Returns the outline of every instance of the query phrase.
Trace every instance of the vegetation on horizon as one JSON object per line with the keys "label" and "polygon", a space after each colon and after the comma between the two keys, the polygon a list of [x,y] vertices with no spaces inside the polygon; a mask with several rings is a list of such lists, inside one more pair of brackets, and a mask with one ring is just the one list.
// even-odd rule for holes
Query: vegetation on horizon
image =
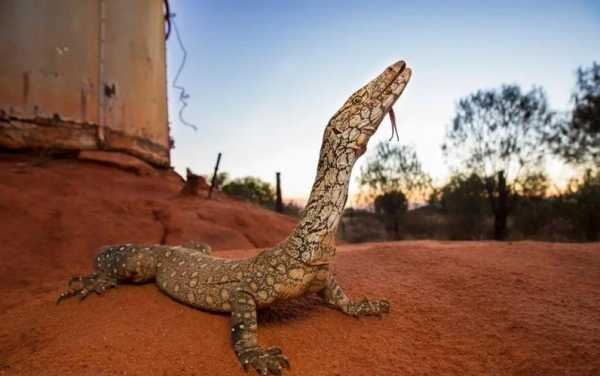
{"label": "vegetation on horizon", "polygon": [[[478,239],[534,239],[558,241],[600,241],[600,65],[594,62],[590,67],[577,69],[576,84],[572,99],[573,109],[563,114],[549,108],[543,89],[537,86],[525,91],[517,85],[504,85],[496,89],[480,90],[459,100],[454,117],[447,129],[445,141],[441,148],[451,172],[448,182],[434,186],[431,176],[424,170],[413,146],[379,142],[361,170],[358,179],[361,189],[360,200],[369,204],[370,210],[348,208],[340,226],[340,236],[350,242],[410,238],[433,238],[459,240]],[[254,177],[230,179],[228,173],[219,173],[215,183],[224,193],[274,210],[275,191],[272,185]],[[578,172],[564,189],[554,187],[543,167],[547,156],[558,158]],[[284,206],[284,213],[298,216],[301,210],[297,205],[288,204]],[[553,194],[548,194],[552,186]]]}
{"label": "vegetation on horizon", "polygon": [[[497,89],[480,90],[458,101],[455,115],[447,131],[442,150],[452,173],[446,184],[434,186],[412,147],[380,143],[357,179],[362,189],[361,197],[372,203],[373,212],[349,209],[341,225],[341,236],[349,241],[397,239],[402,238],[487,239],[499,240],[529,238],[548,240],[600,241],[600,65],[594,62],[590,67],[577,69],[576,85],[572,98],[573,108],[565,114],[549,109],[544,90],[538,86],[524,92],[518,85],[504,85]],[[563,190],[556,188],[553,195],[547,194],[552,184],[543,167],[547,155],[558,158],[579,172]],[[407,209],[424,201],[428,204],[411,211]],[[352,226],[353,221],[361,225]]]}
{"label": "vegetation on horizon", "polygon": [[[275,210],[276,196],[275,188],[269,183],[257,177],[248,176],[234,179],[230,179],[228,172],[222,172],[217,175],[215,183],[216,188],[229,195],[237,198],[241,200],[251,202],[270,210]],[[292,216],[298,216],[301,208],[293,202],[283,203],[283,213]]]}

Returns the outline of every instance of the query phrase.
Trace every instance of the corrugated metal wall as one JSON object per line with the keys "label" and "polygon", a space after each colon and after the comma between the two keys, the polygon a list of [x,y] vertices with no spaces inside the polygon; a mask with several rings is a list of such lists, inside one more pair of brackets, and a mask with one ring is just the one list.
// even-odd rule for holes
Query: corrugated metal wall
{"label": "corrugated metal wall", "polygon": [[163,0],[1,0],[0,6],[0,145],[11,148],[40,148],[99,149],[125,152],[157,165],[168,166],[170,145],[167,119],[164,11]]}

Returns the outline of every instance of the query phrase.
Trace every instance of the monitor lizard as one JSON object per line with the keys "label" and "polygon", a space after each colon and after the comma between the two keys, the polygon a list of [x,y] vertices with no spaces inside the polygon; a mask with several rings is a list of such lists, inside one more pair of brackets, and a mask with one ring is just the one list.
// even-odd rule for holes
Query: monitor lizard
{"label": "monitor lizard", "polygon": [[390,303],[386,300],[352,300],[344,292],[330,272],[335,254],[335,233],[347,199],[351,171],[356,161],[366,150],[367,142],[380,125],[385,115],[392,112],[392,106],[402,93],[411,76],[411,71],[402,60],[390,66],[382,73],[353,94],[333,116],[325,128],[315,181],[308,201],[295,228],[284,241],[247,259],[233,260],[212,256],[210,246],[200,242],[190,242],[179,246],[122,244],[104,247],[94,259],[94,272],[90,275],[71,278],[67,291],[60,294],[57,302],[74,295],[82,299],[92,292],[100,294],[120,283],[141,283],[154,281],[162,291],[177,301],[204,310],[231,313],[230,336],[234,352],[244,369],[254,368],[260,375],[281,375],[282,368],[289,368],[289,362],[278,347],[263,348],[259,346],[257,335],[257,310],[277,302],[316,292],[325,303],[353,316],[378,315],[390,312]]}

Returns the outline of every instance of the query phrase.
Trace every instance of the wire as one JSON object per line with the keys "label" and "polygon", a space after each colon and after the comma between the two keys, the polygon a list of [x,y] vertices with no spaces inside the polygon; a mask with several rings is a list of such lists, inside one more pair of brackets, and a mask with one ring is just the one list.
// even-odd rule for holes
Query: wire
{"label": "wire", "polygon": [[165,40],[168,40],[169,37],[171,32],[170,6],[168,0],[164,0],[165,14],[164,19],[165,17],[166,27],[165,36]]}
{"label": "wire", "polygon": [[179,119],[182,124],[191,128],[196,131],[198,127],[194,124],[189,122],[185,119],[183,114],[185,109],[188,105],[187,101],[190,97],[185,88],[178,84],[178,80],[182,72],[186,62],[187,58],[187,51],[182,41],[177,25],[175,21],[175,13],[169,14],[170,24],[172,24],[178,43],[183,53],[183,58],[172,83],[173,88],[179,91],[179,100],[181,104],[178,114]]}

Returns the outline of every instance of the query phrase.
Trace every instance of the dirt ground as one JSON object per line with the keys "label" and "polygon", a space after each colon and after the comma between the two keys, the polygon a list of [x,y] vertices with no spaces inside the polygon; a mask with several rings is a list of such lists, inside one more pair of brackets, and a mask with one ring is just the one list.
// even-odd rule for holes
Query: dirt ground
{"label": "dirt ground", "polygon": [[[92,257],[101,245],[121,242],[178,244],[191,239],[207,240],[223,257],[246,257],[283,239],[295,223],[292,219],[218,195],[215,200],[178,197],[182,182],[173,172],[144,177],[101,165],[70,160],[40,161],[28,157],[2,154],[0,158],[0,375],[245,375],[229,347],[227,316],[202,312],[174,302],[152,285],[121,287],[83,301],[69,300],[57,306],[54,301],[70,276],[89,272]],[[389,298],[393,311],[382,318],[351,318],[324,306],[314,296],[287,303],[259,312],[259,339],[264,346],[279,345],[291,361],[293,375],[600,375],[600,244],[575,244],[417,241],[339,246],[335,274],[351,297]]]}

